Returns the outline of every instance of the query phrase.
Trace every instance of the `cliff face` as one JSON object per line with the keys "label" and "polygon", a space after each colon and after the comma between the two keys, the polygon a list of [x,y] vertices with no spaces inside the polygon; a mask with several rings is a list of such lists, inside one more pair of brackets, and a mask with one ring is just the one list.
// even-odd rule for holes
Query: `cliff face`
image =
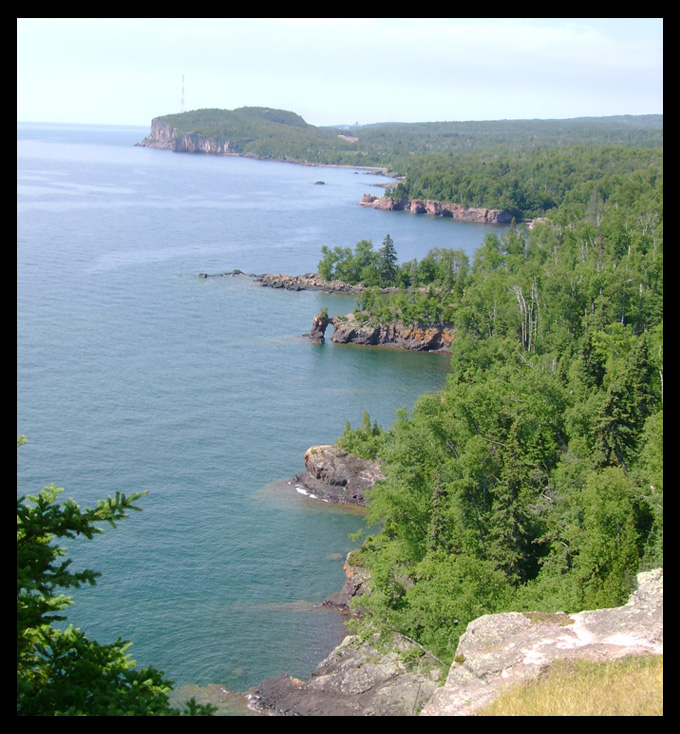
{"label": "cliff face", "polygon": [[425,655],[421,667],[414,670],[405,665],[399,653],[415,649],[409,640],[395,634],[392,652],[386,653],[355,637],[347,637],[318,667],[306,682],[285,675],[264,681],[249,699],[252,708],[270,715],[358,716],[387,716],[420,714],[426,716],[471,716],[492,702],[505,688],[535,679],[557,660],[567,658],[583,658],[603,662],[627,656],[663,654],[663,569],[638,574],[638,589],[623,607],[582,612],[577,614],[507,613],[484,616],[469,624],[460,641],[444,687],[438,682],[441,668]]}
{"label": "cliff face", "polygon": [[219,141],[203,137],[195,133],[182,134],[168,123],[154,118],[152,122],[150,135],[141,142],[138,146],[170,150],[174,152],[205,153],[223,155],[229,154],[229,141]]}
{"label": "cliff face", "polygon": [[305,472],[294,477],[293,482],[316,498],[335,503],[361,505],[365,504],[364,492],[384,477],[377,461],[372,461],[355,456],[332,445],[310,446],[305,455]]}
{"label": "cliff face", "polygon": [[362,321],[352,312],[345,316],[322,320],[315,316],[312,332],[308,336],[315,341],[323,342],[325,329],[330,322],[333,326],[334,330],[331,340],[336,343],[375,346],[386,346],[414,351],[433,352],[449,352],[454,336],[454,327],[443,325],[421,326],[396,323],[372,323],[368,321]]}
{"label": "cliff face", "polygon": [[405,211],[416,214],[427,214],[433,216],[451,217],[458,220],[482,223],[510,223],[513,217],[508,211],[463,206],[453,203],[428,200],[401,200],[390,197],[378,197],[370,195],[363,195],[360,205],[383,210],[392,210]]}

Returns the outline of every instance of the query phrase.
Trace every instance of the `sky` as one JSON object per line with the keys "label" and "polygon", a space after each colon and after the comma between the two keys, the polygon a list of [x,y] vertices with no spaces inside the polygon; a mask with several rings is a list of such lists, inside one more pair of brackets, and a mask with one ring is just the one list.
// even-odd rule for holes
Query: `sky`
{"label": "sky", "polygon": [[663,113],[663,19],[659,18],[528,18],[253,18],[17,18],[17,117],[18,121],[147,126],[154,117],[178,112],[192,109],[258,106],[292,110],[314,125],[551,118]]}

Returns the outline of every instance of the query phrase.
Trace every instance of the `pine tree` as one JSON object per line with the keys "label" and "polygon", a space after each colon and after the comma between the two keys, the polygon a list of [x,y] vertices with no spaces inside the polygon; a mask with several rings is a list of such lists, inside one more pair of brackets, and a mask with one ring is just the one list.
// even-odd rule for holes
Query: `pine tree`
{"label": "pine tree", "polygon": [[379,251],[378,265],[381,284],[384,287],[394,285],[397,273],[397,264],[398,260],[395,246],[391,237],[388,233],[383,241],[383,245]]}
{"label": "pine tree", "polygon": [[[95,509],[82,509],[71,499],[60,505],[56,500],[62,490],[50,485],[37,496],[22,496],[17,501],[17,715],[34,716],[77,715],[100,716],[135,715],[211,715],[215,707],[198,705],[192,698],[184,712],[170,707],[168,695],[173,683],[152,667],[137,669],[127,653],[130,644],[122,639],[103,645],[88,639],[83,632],[70,626],[64,630],[53,627],[54,623],[67,620],[62,613],[73,601],[59,590],[94,584],[100,574],[88,569],[77,573],[70,570],[71,559],[63,559],[66,550],[53,543],[54,539],[82,537],[89,539],[102,532],[100,523],[108,523],[113,527],[133,510],[140,510],[136,503],[146,492],[135,493],[128,497],[120,493],[99,503]],[[20,436],[18,446],[25,441]]]}

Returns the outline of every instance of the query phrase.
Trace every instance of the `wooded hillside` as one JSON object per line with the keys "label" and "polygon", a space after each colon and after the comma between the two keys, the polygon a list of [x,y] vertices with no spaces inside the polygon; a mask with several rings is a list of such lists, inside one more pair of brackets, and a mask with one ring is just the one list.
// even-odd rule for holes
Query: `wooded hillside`
{"label": "wooded hillside", "polygon": [[[351,561],[371,570],[371,594],[355,600],[363,615],[357,625],[366,634],[395,628],[449,663],[467,623],[483,614],[504,611],[570,612],[624,604],[638,571],[663,566],[663,179],[660,151],[648,156],[633,148],[586,151],[571,159],[577,184],[565,187],[560,204],[535,228],[515,227],[504,237],[489,235],[470,261],[462,252],[439,250],[402,269],[428,288],[385,296],[373,291],[358,305],[366,318],[416,320],[424,318],[422,308],[434,304],[456,328],[451,366],[445,390],[420,397],[411,413],[401,412],[391,427],[378,428],[366,416],[362,427],[347,427],[338,443],[348,450],[381,460],[386,479],[369,494],[370,522],[383,529],[366,539]],[[630,171],[617,170],[619,157],[630,162]]]}

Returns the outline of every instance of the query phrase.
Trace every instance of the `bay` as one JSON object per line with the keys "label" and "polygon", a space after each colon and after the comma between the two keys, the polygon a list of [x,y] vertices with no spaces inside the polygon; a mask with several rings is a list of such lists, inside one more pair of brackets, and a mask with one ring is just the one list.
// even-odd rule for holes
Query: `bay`
{"label": "bay", "polygon": [[50,482],[65,488],[64,495],[88,507],[114,492],[148,491],[138,513],[93,540],[68,545],[76,567],[92,567],[103,574],[95,587],[76,591],[68,620],[102,643],[129,638],[136,662],[161,668],[177,685],[217,683],[240,692],[282,672],[304,678],[344,635],[342,618],[318,604],[344,584],[343,560],[354,545],[348,536],[364,525],[361,513],[304,498],[286,480],[302,469],[305,450],[313,444],[334,442],[348,420],[359,425],[364,411],[387,427],[400,407],[411,408],[418,395],[444,386],[448,357],[331,344],[315,345],[301,337],[323,306],[333,315],[349,312],[355,304],[350,297],[311,292],[291,293],[259,287],[250,277],[198,279],[197,273],[315,272],[322,245],[352,247],[363,238],[378,246],[389,232],[402,261],[423,257],[432,247],[460,247],[472,254],[487,232],[503,233],[505,228],[365,209],[357,201],[386,179],[358,169],[304,166],[231,157],[191,156],[135,147],[148,129],[28,124],[17,128],[17,431],[29,439],[18,453],[18,494],[34,494]]}

